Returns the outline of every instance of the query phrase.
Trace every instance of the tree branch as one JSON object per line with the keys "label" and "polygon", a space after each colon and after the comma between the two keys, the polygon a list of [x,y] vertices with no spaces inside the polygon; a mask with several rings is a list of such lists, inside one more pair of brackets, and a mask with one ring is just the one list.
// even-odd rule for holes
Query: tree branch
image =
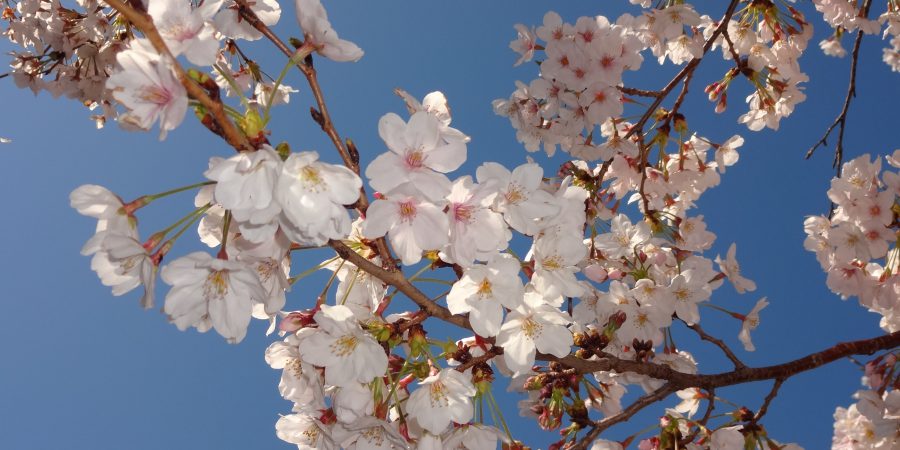
{"label": "tree branch", "polygon": [[105,0],[103,1],[116,10],[141,31],[159,53],[171,59],[175,74],[190,96],[200,102],[211,114],[216,123],[221,127],[224,140],[238,151],[250,151],[255,150],[243,132],[237,128],[233,122],[229,119],[221,102],[212,99],[202,87],[190,79],[183,67],[174,58],[154,24],[151,17],[144,12],[136,10],[121,0]]}
{"label": "tree branch", "polygon": [[668,383],[653,392],[640,398],[626,408],[618,414],[594,422],[591,430],[570,450],[585,450],[602,431],[618,423],[625,421],[644,408],[663,399],[672,393],[678,390],[672,383]]}
{"label": "tree branch", "polygon": [[[822,138],[813,145],[806,153],[805,158],[809,159],[818,147],[827,145],[827,139],[835,128],[839,126],[838,139],[835,148],[835,154],[833,162],[833,167],[839,177],[841,173],[843,156],[843,142],[850,103],[856,95],[856,78],[861,42],[864,35],[863,31],[859,29],[855,40],[851,58],[850,73],[846,97],[841,111],[834,121],[827,129]],[[868,16],[871,0],[865,0],[859,15],[864,18]]]}
{"label": "tree branch", "polygon": [[[688,62],[686,66],[661,90],[655,100],[648,108],[636,124],[628,132],[623,139],[627,139],[636,133],[642,133],[644,126],[656,109],[668,95],[678,84],[683,79],[693,72],[702,60],[702,56],[699,58],[695,58]],[[726,28],[733,15],[740,0],[731,0],[721,21],[703,47],[703,56],[707,53],[718,38]]]}
{"label": "tree branch", "polygon": [[[359,155],[354,146],[344,144],[331,118],[317,77],[317,73],[313,65],[302,62],[297,62],[296,66],[306,78],[315,99],[317,109],[312,110],[314,119],[330,139],[346,166],[360,176]],[[262,22],[249,6],[246,0],[236,0],[239,15],[270,41],[286,56],[291,59],[295,52],[283,42],[267,25]],[[377,251],[382,260],[383,266],[392,270],[396,267],[396,263],[391,254],[384,238],[378,238],[374,242]],[[361,186],[356,208],[363,216],[368,209],[369,203],[365,188]]]}
{"label": "tree branch", "polygon": [[686,324],[688,328],[689,328],[698,334],[701,339],[712,343],[721,349],[721,350],[734,365],[735,369],[741,369],[747,367],[723,341],[708,334],[698,324],[690,325]]}

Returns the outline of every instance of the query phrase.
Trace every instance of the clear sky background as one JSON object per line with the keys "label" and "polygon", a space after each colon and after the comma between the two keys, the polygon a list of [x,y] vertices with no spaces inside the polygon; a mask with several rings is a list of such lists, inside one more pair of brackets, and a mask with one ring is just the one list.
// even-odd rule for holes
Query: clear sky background
{"label": "clear sky background", "polygon": [[[4,240],[0,262],[0,356],[0,448],[21,450],[59,448],[84,449],[288,449],[274,434],[274,422],[291,407],[276,391],[280,373],[266,366],[262,352],[275,337],[264,337],[265,324],[256,321],[241,345],[228,345],[215,333],[180,332],[157,311],[139,309],[137,291],[117,299],[97,279],[79,248],[93,234],[94,223],[68,207],[68,192],[85,183],[101,184],[129,199],[200,181],[210,156],[229,156],[233,151],[190,117],[161,144],[156,133],[127,133],[111,124],[99,132],[88,119],[89,112],[76,102],[17,89],[9,78],[0,80],[0,135],[14,140],[0,147],[0,201],[5,210],[0,228]],[[879,335],[878,317],[828,291],[815,256],[802,249],[804,216],[827,213],[826,189],[833,174],[830,147],[805,162],[803,155],[839,111],[845,94],[849,59],[825,58],[813,47],[800,62],[811,80],[805,87],[809,99],[781,124],[781,131],[750,132],[736,123],[746,85],[730,93],[731,107],[717,117],[700,89],[727,69],[717,52],[699,73],[684,109],[692,129],[718,143],[739,132],[747,139],[739,161],[699,203],[699,211],[719,238],[708,256],[722,254],[735,241],[744,274],[758,283],[757,292],[740,296],[728,285],[715,292],[714,303],[746,313],[762,295],[771,301],[754,336],[756,353],[738,352],[750,366],[784,362],[842,341]],[[518,165],[526,156],[506,118],[493,115],[490,101],[510,95],[516,81],[536,78],[536,66],[511,67],[517,56],[506,47],[515,36],[513,24],[539,25],[546,10],[554,8],[571,24],[581,15],[605,14],[612,19],[631,8],[625,0],[585,2],[479,1],[434,2],[430,1],[350,2],[325,2],[332,22],[341,36],[357,42],[367,53],[358,64],[340,64],[318,59],[323,89],[339,132],[357,142],[365,165],[385,149],[377,134],[377,119],[386,112],[403,113],[402,102],[391,93],[398,86],[420,98],[432,90],[442,90],[451,101],[455,126],[471,136],[468,162],[457,174],[466,174],[486,160]],[[764,422],[773,437],[815,450],[830,444],[834,407],[850,404],[862,373],[845,360],[788,380]],[[898,79],[881,60],[882,40],[870,36],[863,43],[857,98],[851,108],[846,145],[847,160],[862,153],[885,154],[896,149]],[[272,142],[289,141],[295,150],[318,149],[325,159],[336,161],[332,148],[307,112],[313,101],[299,74],[292,71],[285,82],[299,89],[288,106],[275,107]],[[187,193],[155,204],[140,215],[142,237],[180,217],[193,202]],[[643,71],[626,75],[628,86],[659,90],[677,70],[647,58]],[[727,360],[680,332],[679,344],[697,355],[702,373],[728,369]],[[740,349],[737,321],[705,309],[703,327]],[[539,448],[556,439],[553,433],[537,432],[534,422],[518,420],[512,406],[507,413],[516,436]],[[770,384],[760,383],[716,393],[756,410]],[[274,77],[284,61],[266,41],[245,46]],[[674,396],[640,416],[641,422],[611,429],[608,436],[620,438],[653,422],[663,407],[678,403]],[[288,295],[289,309],[311,306],[321,285],[313,279]],[[277,30],[280,36],[299,35],[291,2],[283,2],[284,14]],[[810,2],[799,2],[817,28],[811,47],[831,31],[814,16]],[[705,1],[697,9],[717,18],[722,14],[724,2]],[[297,257],[294,273],[322,261],[324,254]],[[189,235],[172,253],[173,258],[200,248]],[[551,174],[562,160],[532,154]],[[166,288],[161,282],[156,302],[161,306]]]}

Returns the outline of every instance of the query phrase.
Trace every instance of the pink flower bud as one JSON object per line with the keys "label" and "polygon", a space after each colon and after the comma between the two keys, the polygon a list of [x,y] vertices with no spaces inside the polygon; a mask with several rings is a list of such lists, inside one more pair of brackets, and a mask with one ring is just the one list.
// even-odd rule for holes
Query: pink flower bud
{"label": "pink flower bud", "polygon": [[618,280],[624,277],[625,273],[617,269],[612,269],[614,270],[608,271],[608,279],[613,280]]}
{"label": "pink flower bud", "polygon": [[599,264],[591,264],[584,268],[583,272],[588,279],[597,283],[601,283],[607,280],[608,275],[606,270]]}

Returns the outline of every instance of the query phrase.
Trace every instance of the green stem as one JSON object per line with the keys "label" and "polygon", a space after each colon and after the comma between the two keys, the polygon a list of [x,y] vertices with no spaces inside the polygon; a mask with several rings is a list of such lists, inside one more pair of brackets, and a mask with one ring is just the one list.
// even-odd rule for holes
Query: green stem
{"label": "green stem", "polygon": [[145,196],[147,197],[148,203],[151,201],[171,195],[201,187],[217,183],[214,181],[206,181],[202,182],[193,184],[173,189],[155,194]]}
{"label": "green stem", "polygon": [[332,258],[323,262],[318,265],[311,268],[293,277],[289,278],[289,284],[293,285],[295,283],[301,279],[306,277],[330,264],[338,259],[340,257],[336,256]]}
{"label": "green stem", "polygon": [[162,236],[164,236],[172,230],[176,228],[182,224],[186,221],[198,215],[201,215],[211,208],[213,204],[207,204],[197,208],[186,215],[168,227],[156,233]]}
{"label": "green stem", "polygon": [[513,438],[506,422],[503,416],[503,414],[495,400],[490,390],[487,390],[486,393],[488,399],[491,407],[495,410],[500,422],[502,425],[503,430],[511,442],[515,442]]}
{"label": "green stem", "polygon": [[268,96],[263,116],[263,123],[268,124],[270,117],[270,110],[279,87],[280,87],[283,80],[289,71],[294,65],[294,61],[290,58],[281,71],[278,77],[273,84],[272,90]]}

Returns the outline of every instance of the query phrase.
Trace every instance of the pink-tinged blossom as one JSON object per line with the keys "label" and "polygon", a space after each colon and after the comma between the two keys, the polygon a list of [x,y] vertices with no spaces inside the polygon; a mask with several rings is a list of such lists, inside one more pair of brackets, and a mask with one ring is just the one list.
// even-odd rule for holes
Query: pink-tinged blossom
{"label": "pink-tinged blossom", "polygon": [[601,251],[606,258],[611,259],[625,258],[629,259],[634,258],[636,253],[650,238],[650,230],[648,225],[643,222],[639,222],[633,225],[625,214],[620,214],[612,219],[609,232],[600,234],[594,238],[594,246],[597,250]]}
{"label": "pink-tinged blossom", "polygon": [[752,309],[742,320],[741,330],[738,336],[746,351],[755,351],[755,347],[752,342],[750,332],[758,327],[760,321],[759,314],[761,310],[765,308],[768,304],[767,298],[763,296]]}
{"label": "pink-tinged blossom", "polygon": [[570,317],[555,307],[544,302],[539,294],[532,292],[526,294],[523,303],[509,313],[496,338],[496,344],[504,348],[503,359],[509,369],[516,373],[522,373],[530,370],[534,363],[536,351],[561,357],[569,354],[573,341],[572,333],[568,330],[567,326],[571,321]]}
{"label": "pink-tinged blossom", "polygon": [[724,260],[717,256],[715,262],[720,266],[720,270],[725,274],[738,293],[742,294],[746,292],[751,292],[756,290],[756,284],[751,280],[744,278],[741,274],[740,266],[737,261],[735,256],[736,252],[736,244],[732,243]]}
{"label": "pink-tinged blossom", "polygon": [[439,91],[430,92],[420,102],[405,91],[398,88],[393,91],[402,98],[410,115],[414,115],[417,112],[424,111],[432,115],[439,120],[441,139],[444,143],[448,143],[456,141],[466,143],[470,141],[470,137],[461,132],[461,131],[450,126],[452,120],[450,108],[447,100],[444,94]]}
{"label": "pink-tinged blossom", "polygon": [[441,136],[441,125],[436,116],[424,111],[420,111],[413,114],[408,123],[394,113],[385,114],[379,121],[379,135],[390,150],[376,157],[366,169],[365,174],[373,188],[385,194],[389,194],[400,185],[407,184],[433,201],[443,198],[450,190],[450,182],[444,174],[456,170],[466,160],[466,146],[464,142],[454,140],[450,142],[444,141]]}
{"label": "pink-tinged blossom", "polygon": [[513,25],[517,32],[517,38],[509,43],[509,47],[521,56],[520,57],[513,66],[518,66],[525,62],[530,61],[533,57],[536,47],[536,36],[533,28],[529,28],[522,24]]}
{"label": "pink-tinged blossom", "polygon": [[357,175],[346,167],[318,161],[319,154],[315,152],[292,153],[284,162],[276,186],[276,200],[281,206],[280,225],[285,234],[294,242],[311,245],[322,245],[330,239],[343,239],[351,232],[351,223],[349,214],[344,205],[352,204],[358,199],[362,181]]}
{"label": "pink-tinged blossom", "polygon": [[379,199],[372,203],[367,211],[366,219],[362,226],[362,233],[366,238],[373,239],[387,234],[392,246],[405,265],[411,265],[420,261],[424,250],[438,250],[448,242],[449,222],[441,207],[404,192],[407,189],[401,189],[386,199]]}
{"label": "pink-tinged blossom", "polygon": [[348,307],[340,305],[334,306],[322,305],[320,311],[315,314],[314,319],[319,327],[316,332],[302,339],[299,348],[303,360],[311,364],[325,368],[325,382],[331,386],[344,387],[356,383],[367,383],[383,375],[387,367],[387,357],[382,348],[372,336],[361,328],[352,312]]}
{"label": "pink-tinged blossom", "polygon": [[195,252],[175,260],[161,269],[161,279],[173,287],[166,296],[163,310],[181,331],[193,326],[202,333],[213,328],[230,343],[239,343],[245,336],[251,317],[253,302],[267,297],[256,273],[245,263],[214,258],[206,252]]}
{"label": "pink-tinged blossom", "polygon": [[215,31],[210,23],[222,5],[223,0],[205,0],[195,7],[191,3],[180,0],[148,0],[147,5],[147,11],[172,55],[176,57],[183,53],[191,63],[200,66],[210,66],[214,64],[219,46],[218,41],[215,37]]}
{"label": "pink-tinged blossom", "polygon": [[118,53],[116,58],[121,70],[111,74],[106,83],[106,88],[111,91],[114,98],[130,111],[119,116],[119,121],[147,130],[159,119],[160,139],[164,139],[168,131],[175,129],[182,121],[187,110],[188,101],[186,91],[175,75],[171,60],[167,57],[161,57],[149,48],[149,43],[142,41],[134,41],[131,48]]}
{"label": "pink-tinged blossom", "polygon": [[422,380],[416,390],[411,393],[406,406],[408,414],[417,419],[419,425],[432,434],[439,435],[444,432],[451,422],[463,424],[468,422],[474,417],[474,410],[472,400],[476,393],[475,388],[467,375],[462,374],[454,369],[442,369],[441,371]]}
{"label": "pink-tinged blossom", "polygon": [[725,167],[734,165],[738,162],[739,156],[737,149],[744,144],[744,139],[738,135],[734,135],[721,145],[716,146],[715,151],[715,156],[717,167],[721,173],[725,173]]}
{"label": "pink-tinged blossom", "polygon": [[318,53],[325,57],[338,62],[358,61],[364,53],[355,43],[340,39],[337,32],[333,29],[324,8],[319,0],[295,0],[297,17],[308,43],[312,44]]}
{"label": "pink-tinged blossom", "polygon": [[474,184],[470,176],[464,176],[455,181],[447,198],[448,204],[446,212],[450,225],[449,243],[444,248],[441,256],[446,262],[458,264],[463,267],[469,267],[477,260],[486,261],[507,247],[511,234],[501,215],[490,208],[497,193],[492,184]]}
{"label": "pink-tinged blossom", "polygon": [[447,304],[451,313],[456,314],[468,313],[473,329],[479,336],[488,337],[496,336],[500,329],[503,317],[503,307],[513,309],[521,305],[524,292],[524,287],[519,276],[520,262],[507,254],[499,254],[485,265],[474,265],[466,270],[460,280],[455,283],[447,297]]}
{"label": "pink-tinged blossom", "polygon": [[676,315],[690,325],[698,323],[700,319],[698,304],[709,299],[711,295],[711,289],[706,279],[695,276],[692,270],[687,270],[674,277],[668,289],[674,301],[675,311]]}
{"label": "pink-tinged blossom", "polygon": [[479,183],[493,182],[499,192],[494,202],[494,209],[503,214],[505,220],[514,230],[527,235],[534,235],[541,231],[536,220],[553,215],[559,213],[559,207],[555,205],[551,194],[541,189],[543,170],[540,166],[534,163],[528,163],[517,167],[511,172],[498,163],[485,163],[477,169],[476,176]]}

